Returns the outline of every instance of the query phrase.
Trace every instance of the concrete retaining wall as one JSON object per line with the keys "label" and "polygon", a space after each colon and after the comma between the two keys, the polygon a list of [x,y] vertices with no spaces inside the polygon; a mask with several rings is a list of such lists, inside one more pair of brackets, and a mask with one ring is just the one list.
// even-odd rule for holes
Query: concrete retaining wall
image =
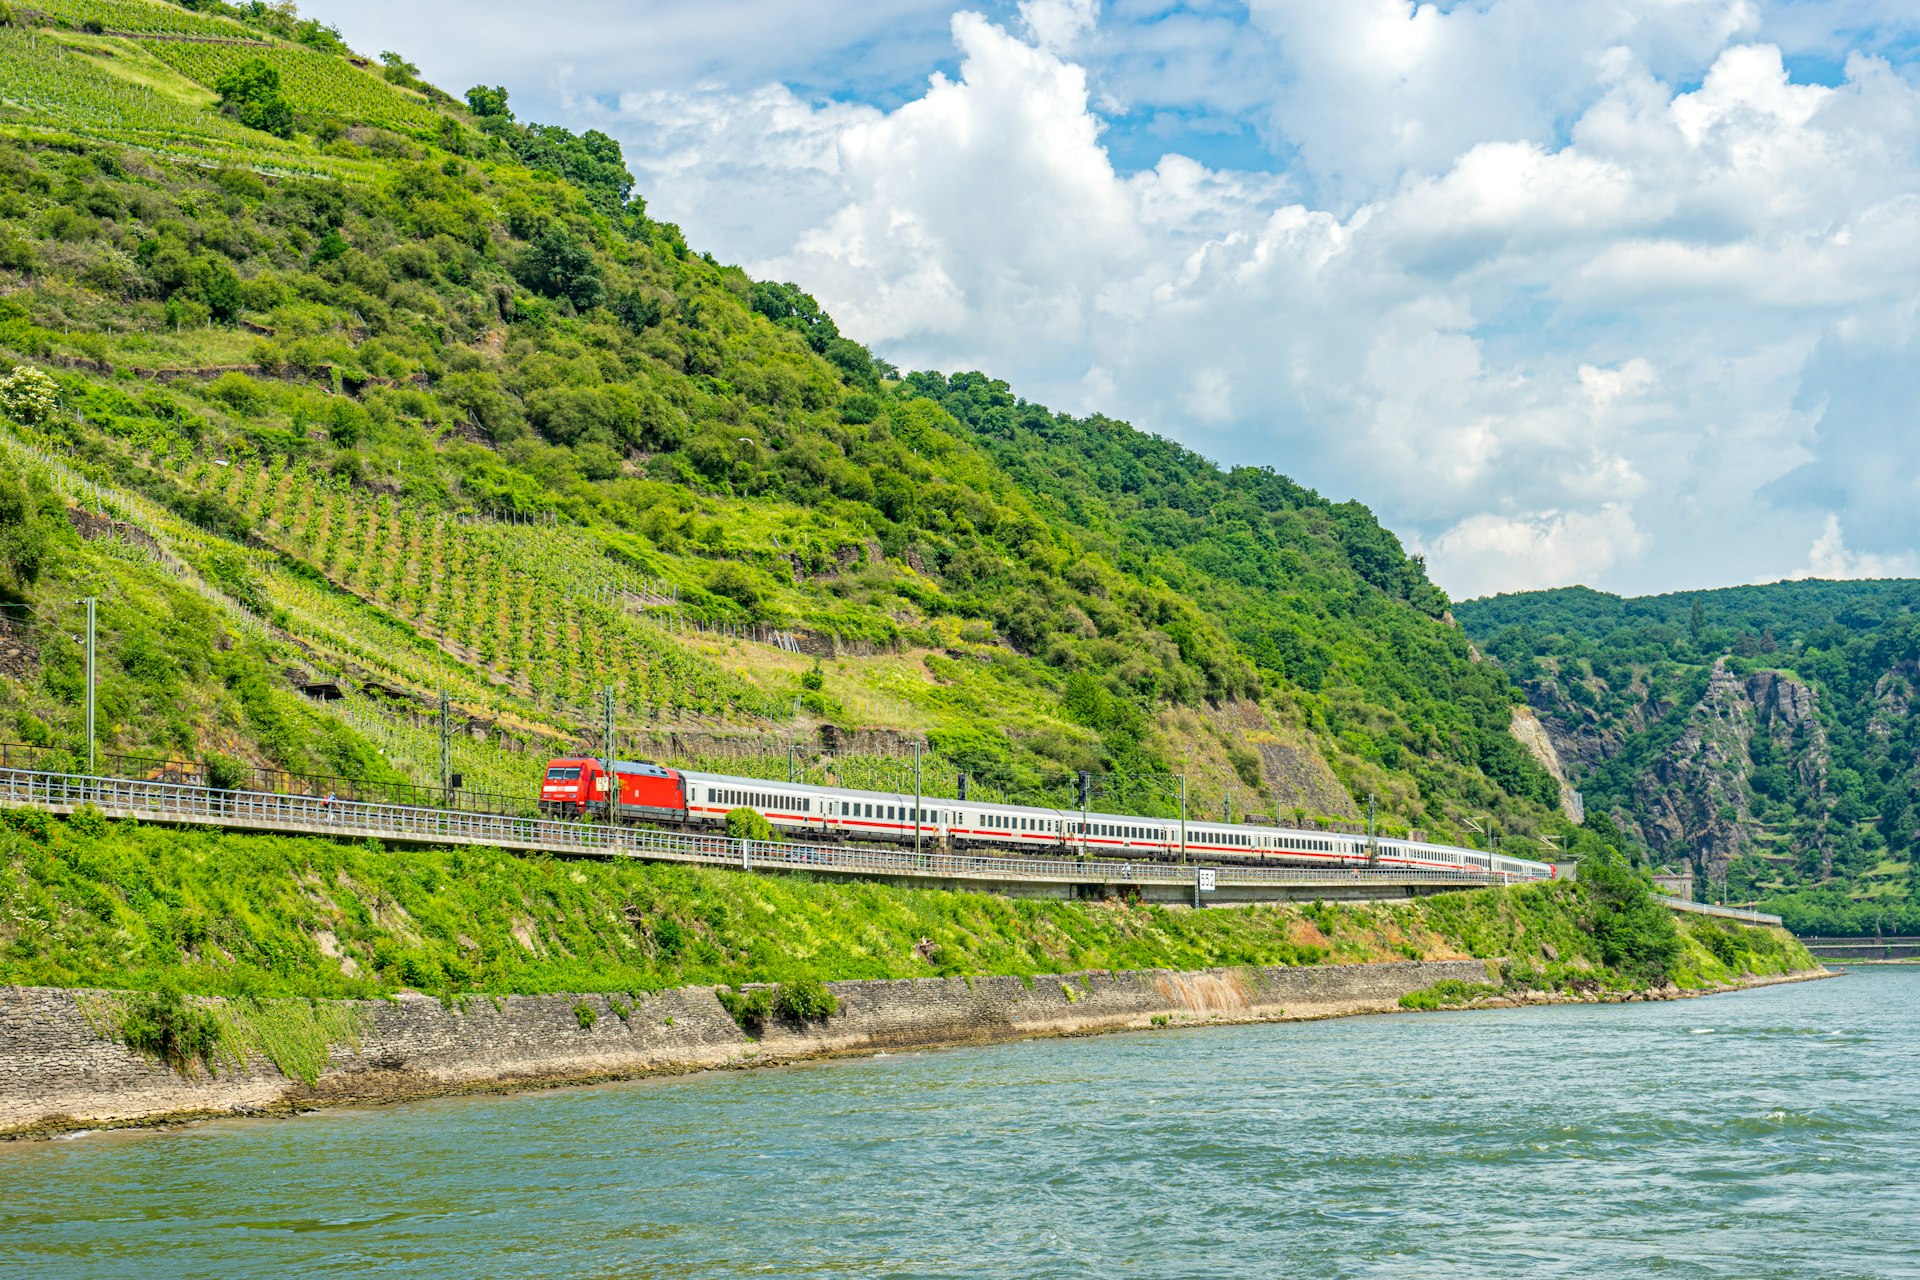
{"label": "concrete retaining wall", "polygon": [[[271,1112],[321,1105],[393,1100],[469,1091],[572,1083],[719,1067],[767,1064],[901,1047],[968,1044],[1186,1022],[1287,1020],[1391,1010],[1402,995],[1442,980],[1485,982],[1486,966],[1477,960],[1318,967],[1086,973],[1036,977],[833,982],[840,1010],[822,1023],[768,1025],[757,1040],[741,1031],[708,988],[686,988],[638,998],[563,995],[475,998],[453,1008],[417,994],[359,1004],[364,1030],[358,1045],[336,1045],[314,1085],[290,1079],[258,1055],[241,1068],[183,1076],[130,1051],[92,1028],[81,1003],[95,993],[39,988],[0,988],[0,1137],[224,1114]],[[583,1004],[596,1015],[586,1028],[577,1009]]]}

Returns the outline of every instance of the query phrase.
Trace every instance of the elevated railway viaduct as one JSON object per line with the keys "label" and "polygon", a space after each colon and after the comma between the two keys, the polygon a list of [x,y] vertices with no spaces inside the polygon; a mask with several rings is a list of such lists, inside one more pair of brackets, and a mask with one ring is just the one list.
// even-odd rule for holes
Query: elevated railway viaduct
{"label": "elevated railway viaduct", "polygon": [[[595,822],[569,821],[248,790],[229,790],[164,781],[82,775],[27,769],[0,769],[0,806],[35,808],[65,816],[91,805],[110,818],[162,824],[443,846],[474,846],[562,857],[626,858],[727,868],[750,873],[800,873],[1020,896],[1072,899],[1127,895],[1154,902],[1220,905],[1266,901],[1400,899],[1513,881],[1509,875],[1472,870],[1353,867],[1194,865],[1056,857],[1019,857],[870,847],[755,841]],[[1777,918],[1718,908],[1717,913],[1761,923],[1777,923]]]}

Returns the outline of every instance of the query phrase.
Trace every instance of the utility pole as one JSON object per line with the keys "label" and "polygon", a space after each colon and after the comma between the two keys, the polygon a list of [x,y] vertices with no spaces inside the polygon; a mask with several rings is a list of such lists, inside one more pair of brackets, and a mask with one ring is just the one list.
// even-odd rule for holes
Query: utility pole
{"label": "utility pole", "polygon": [[1223,801],[1223,822],[1228,825],[1232,825],[1232,789],[1228,788]]}
{"label": "utility pole", "polygon": [[1179,808],[1181,861],[1185,863],[1189,861],[1186,819],[1187,784],[1186,773],[1179,774]]}
{"label": "utility pole", "polygon": [[788,781],[790,785],[794,782],[795,766],[795,747],[790,741],[787,746],[788,766]]}
{"label": "utility pole", "polygon": [[915,742],[913,746],[915,804],[913,812],[914,826],[914,850],[916,857],[921,854],[922,834],[922,808],[921,743]]}
{"label": "utility pole", "polygon": [[86,690],[85,713],[88,759],[88,775],[96,773],[96,616],[97,598],[90,596],[85,599],[86,611],[86,642],[85,646]]}
{"label": "utility pole", "polygon": [[1083,859],[1087,856],[1087,832],[1090,809],[1090,800],[1091,780],[1089,771],[1081,770],[1078,774],[1078,784],[1082,813],[1082,821],[1079,827],[1080,854]]}
{"label": "utility pole", "polygon": [[615,736],[615,689],[608,685],[603,694],[603,746],[605,754],[603,765],[606,775],[608,791],[607,803],[609,823],[618,824],[619,781],[615,766],[616,749]]}
{"label": "utility pole", "polygon": [[450,709],[448,693],[444,687],[440,690],[439,713],[440,749],[440,775],[443,791],[443,804],[452,805],[452,793],[450,759]]}
{"label": "utility pole", "polygon": [[1368,861],[1370,865],[1378,863],[1378,851],[1376,833],[1376,796],[1369,792],[1367,804],[1367,837]]}

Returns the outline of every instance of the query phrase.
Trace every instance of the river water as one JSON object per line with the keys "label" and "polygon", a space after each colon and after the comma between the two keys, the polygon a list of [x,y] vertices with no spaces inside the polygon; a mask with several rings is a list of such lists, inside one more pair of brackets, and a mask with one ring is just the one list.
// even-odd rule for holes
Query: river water
{"label": "river water", "polygon": [[1006,1276],[1299,1277],[1677,1276],[1788,1277],[1920,1276],[1920,967],[1690,1001],[1386,1017],[1055,1040],[504,1097],[470,1098],[276,1120],[230,1120],[172,1131],[0,1145],[0,1273],[53,1277],[378,1275],[452,1277]]}

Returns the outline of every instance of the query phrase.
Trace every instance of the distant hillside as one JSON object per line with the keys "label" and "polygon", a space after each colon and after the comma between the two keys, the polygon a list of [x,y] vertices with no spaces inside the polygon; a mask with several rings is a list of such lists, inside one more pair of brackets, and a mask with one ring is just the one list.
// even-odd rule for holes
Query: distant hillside
{"label": "distant hillside", "polygon": [[1920,927],[1920,733],[1910,711],[1920,680],[1920,581],[1807,581],[1628,599],[1580,588],[1500,596],[1457,606],[1456,615],[1472,637],[1521,684],[1592,806],[1609,811],[1663,861],[1687,863],[1718,893],[1742,900],[1755,897],[1799,927],[1845,931]]}
{"label": "distant hillside", "polygon": [[609,687],[624,749],[755,773],[901,780],[905,745],[923,742],[929,794],[957,785],[1069,804],[1077,772],[1090,772],[1103,803],[1165,813],[1183,771],[1196,809],[1355,822],[1375,795],[1387,827],[1469,838],[1468,819],[1493,814],[1521,853],[1576,836],[1555,811],[1556,783],[1510,732],[1520,697],[1500,669],[1477,663],[1421,565],[1358,503],[1333,503],[1265,469],[1229,471],[1125,423],[1055,414],[983,375],[901,374],[848,336],[797,286],[758,281],[691,248],[678,228],[649,217],[612,138],[517,121],[501,88],[444,95],[396,54],[366,61],[289,6],[45,0],[0,24],[0,344],[17,370],[0,387],[0,549],[14,656],[0,688],[0,731],[73,761],[82,753],[75,632],[80,597],[101,598],[103,734],[111,751],[426,783],[439,780],[438,695],[447,690],[458,726],[452,764],[471,786],[524,797],[545,752],[596,742]]}

